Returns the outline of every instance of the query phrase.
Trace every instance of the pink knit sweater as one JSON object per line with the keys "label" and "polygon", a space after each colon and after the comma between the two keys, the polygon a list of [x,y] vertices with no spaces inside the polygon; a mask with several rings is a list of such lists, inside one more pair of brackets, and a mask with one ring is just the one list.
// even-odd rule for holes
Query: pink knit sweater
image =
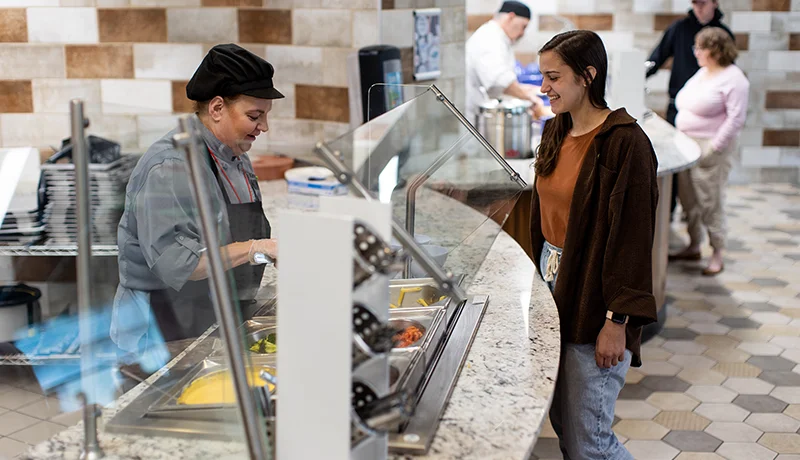
{"label": "pink knit sweater", "polygon": [[725,149],[739,134],[745,122],[747,112],[749,91],[749,81],[740,69],[735,65],[730,65],[711,77],[706,68],[701,68],[685,85],[676,96],[676,105],[678,112],[676,119],[676,128],[693,138],[711,139],[711,147],[718,152]]}

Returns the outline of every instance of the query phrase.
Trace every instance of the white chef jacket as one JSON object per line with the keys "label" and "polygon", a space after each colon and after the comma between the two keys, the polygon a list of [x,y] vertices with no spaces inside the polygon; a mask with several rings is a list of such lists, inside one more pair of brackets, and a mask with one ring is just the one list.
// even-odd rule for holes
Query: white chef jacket
{"label": "white chef jacket", "polygon": [[496,21],[491,20],[479,28],[466,42],[467,80],[467,119],[474,124],[478,113],[478,107],[485,99],[479,88],[484,87],[491,98],[500,98],[504,90],[516,80],[515,61],[511,40]]}

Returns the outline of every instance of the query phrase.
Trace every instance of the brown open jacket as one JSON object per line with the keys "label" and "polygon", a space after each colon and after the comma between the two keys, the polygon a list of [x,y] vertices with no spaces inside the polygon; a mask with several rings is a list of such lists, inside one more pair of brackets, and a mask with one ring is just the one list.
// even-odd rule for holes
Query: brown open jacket
{"label": "brown open jacket", "polygon": [[[626,346],[633,354],[632,366],[640,366],[641,327],[657,320],[656,304],[652,292],[652,252],[658,191],[656,178],[657,160],[650,140],[635,120],[622,108],[609,115],[590,146],[578,176],[570,209],[565,242],[556,285],[553,294],[559,313],[563,343],[583,344],[595,342],[606,320],[606,310],[629,315],[630,319],[626,329]],[[532,199],[531,230],[534,260],[538,271],[540,258],[545,239],[542,233],[538,194],[534,182]]]}

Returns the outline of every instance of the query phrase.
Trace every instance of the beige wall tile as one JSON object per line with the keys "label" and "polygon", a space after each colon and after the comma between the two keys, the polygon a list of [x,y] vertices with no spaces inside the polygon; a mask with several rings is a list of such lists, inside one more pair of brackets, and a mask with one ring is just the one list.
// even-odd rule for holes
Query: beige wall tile
{"label": "beige wall tile", "polygon": [[494,0],[466,0],[466,7],[468,14],[494,14],[499,8],[499,2]]}
{"label": "beige wall tile", "polygon": [[609,13],[628,12],[632,12],[634,7],[634,0],[596,0],[596,13]]}
{"label": "beige wall tile", "polygon": [[65,78],[64,47],[55,45],[21,44],[0,44],[0,78],[5,79],[59,78]]}
{"label": "beige wall tile", "polygon": [[28,40],[33,43],[72,43],[76,44],[87,43],[95,43],[99,42],[98,33],[97,10],[93,8],[27,8]]}
{"label": "beige wall tile", "polygon": [[201,44],[133,44],[135,78],[158,79],[189,80],[192,76],[204,57]]}
{"label": "beige wall tile", "polygon": [[63,79],[36,79],[32,81],[33,97],[33,110],[38,113],[69,113],[69,101],[74,98],[81,98],[84,102],[87,113],[95,113],[100,112],[101,104],[100,84],[99,80]]}
{"label": "beige wall tile", "polygon": [[322,48],[278,45],[267,45],[267,59],[275,68],[275,79],[282,81],[290,81],[299,84],[322,84],[323,77],[322,56]]}
{"label": "beige wall tile", "polygon": [[117,8],[130,6],[130,0],[96,0],[97,4],[97,7],[102,8]]}
{"label": "beige wall tile", "polygon": [[140,6],[163,7],[194,7],[201,6],[201,0],[130,0],[131,6]]}
{"label": "beige wall tile", "polygon": [[294,119],[296,107],[295,100],[295,85],[292,83],[286,83],[278,81],[274,82],[276,88],[285,96],[285,98],[273,101],[273,108],[269,115],[270,125],[270,130],[272,130],[272,120],[277,119]]}
{"label": "beige wall tile", "polygon": [[292,22],[293,44],[312,46],[326,46],[347,47],[351,45],[352,39],[352,13],[348,10],[294,9],[292,13]]}
{"label": "beige wall tile", "polygon": [[344,87],[348,87],[347,76],[347,71],[346,60],[348,55],[357,53],[359,51],[354,48],[323,48],[322,52],[323,56],[323,61],[322,65],[324,70],[323,80],[323,84],[327,86]]}
{"label": "beige wall tile", "polygon": [[352,47],[357,48],[374,45],[378,43],[378,17],[376,11],[354,11],[352,15]]}
{"label": "beige wall tile", "polygon": [[383,44],[395,46],[400,48],[413,46],[413,41],[414,25],[413,10],[392,10],[384,11],[381,16],[382,32],[382,40]]}
{"label": "beige wall tile", "polygon": [[171,92],[171,85],[169,81],[151,80],[101,80],[101,91],[103,112],[111,114],[136,114],[159,113],[170,113],[172,109]]}
{"label": "beige wall tile", "polygon": [[441,27],[442,39],[442,43],[449,43],[453,42],[464,41],[467,30],[467,21],[466,10],[463,8],[446,8],[448,9],[443,9],[441,18],[442,22]]}
{"label": "beige wall tile", "polygon": [[731,29],[735,32],[769,32],[771,29],[772,20],[770,12],[733,12],[731,15]]}
{"label": "beige wall tile", "polygon": [[452,43],[448,44],[442,45],[440,55],[441,61],[441,79],[453,78],[464,75],[466,63],[465,56],[465,45],[462,43]]}
{"label": "beige wall tile", "polygon": [[556,3],[559,13],[565,13],[584,14],[596,12],[596,0],[556,0]]}
{"label": "beige wall tile", "polygon": [[178,126],[178,122],[179,116],[175,115],[137,115],[137,126],[138,148],[144,151],[170,131]]}
{"label": "beige wall tile", "polygon": [[768,69],[771,70],[783,71],[800,72],[800,51],[768,51]]}
{"label": "beige wall tile", "polygon": [[25,7],[55,7],[59,6],[59,0],[0,0],[0,7],[4,8]]}
{"label": "beige wall tile", "polygon": [[28,42],[26,13],[25,9],[0,9],[0,42],[23,42]]}
{"label": "beige wall tile", "polygon": [[282,152],[299,150],[308,152],[316,142],[324,140],[323,133],[323,123],[319,121],[303,120],[293,120],[275,119],[270,122],[271,125],[268,140],[268,147],[271,151]]}
{"label": "beige wall tile", "polygon": [[787,50],[789,46],[789,37],[787,34],[778,32],[760,33],[749,33],[748,46],[748,50]]}
{"label": "beige wall tile", "polygon": [[375,0],[294,0],[293,3],[294,8],[308,8],[331,9],[350,9],[354,10],[363,9],[372,9],[376,8],[376,4]]}
{"label": "beige wall tile", "polygon": [[167,10],[168,38],[169,42],[196,43],[229,43],[238,41],[237,9],[233,8],[172,8]]}
{"label": "beige wall tile", "polygon": [[647,14],[627,12],[615,12],[613,19],[613,31],[620,31],[645,32],[652,32],[654,29],[654,14]]}
{"label": "beige wall tile", "polygon": [[87,131],[91,134],[112,140],[119,143],[123,149],[133,149],[138,150],[138,138],[136,117],[132,115],[120,115],[96,114],[90,117],[90,125]]}
{"label": "beige wall tile", "polygon": [[41,146],[60,146],[62,139],[69,137],[69,117],[65,115],[45,114],[0,114],[0,129],[4,147]]}
{"label": "beige wall tile", "polygon": [[97,5],[96,0],[60,0],[59,6],[64,7],[96,7]]}
{"label": "beige wall tile", "polygon": [[633,0],[633,12],[638,13],[659,13],[671,10],[671,0]]}
{"label": "beige wall tile", "polygon": [[285,9],[289,9],[294,8],[295,0],[263,0],[263,8]]}

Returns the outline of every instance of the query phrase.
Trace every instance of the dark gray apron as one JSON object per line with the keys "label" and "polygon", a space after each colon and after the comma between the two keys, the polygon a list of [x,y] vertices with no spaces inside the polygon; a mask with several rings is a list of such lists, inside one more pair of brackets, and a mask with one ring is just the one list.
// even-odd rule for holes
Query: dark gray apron
{"label": "dark gray apron", "polygon": [[[207,280],[187,281],[180,291],[169,288],[150,292],[151,309],[163,336],[165,342],[197,337],[217,321],[210,296],[210,284]],[[255,174],[245,173],[252,189],[255,201],[251,203],[232,203],[221,179],[216,163],[209,152],[210,165],[225,200],[230,227],[230,234],[234,243],[257,239],[271,238],[271,227],[263,211],[260,192]],[[225,273],[234,280],[232,296],[239,300],[238,305],[241,311],[251,304],[260,286],[265,266],[244,264]]]}

